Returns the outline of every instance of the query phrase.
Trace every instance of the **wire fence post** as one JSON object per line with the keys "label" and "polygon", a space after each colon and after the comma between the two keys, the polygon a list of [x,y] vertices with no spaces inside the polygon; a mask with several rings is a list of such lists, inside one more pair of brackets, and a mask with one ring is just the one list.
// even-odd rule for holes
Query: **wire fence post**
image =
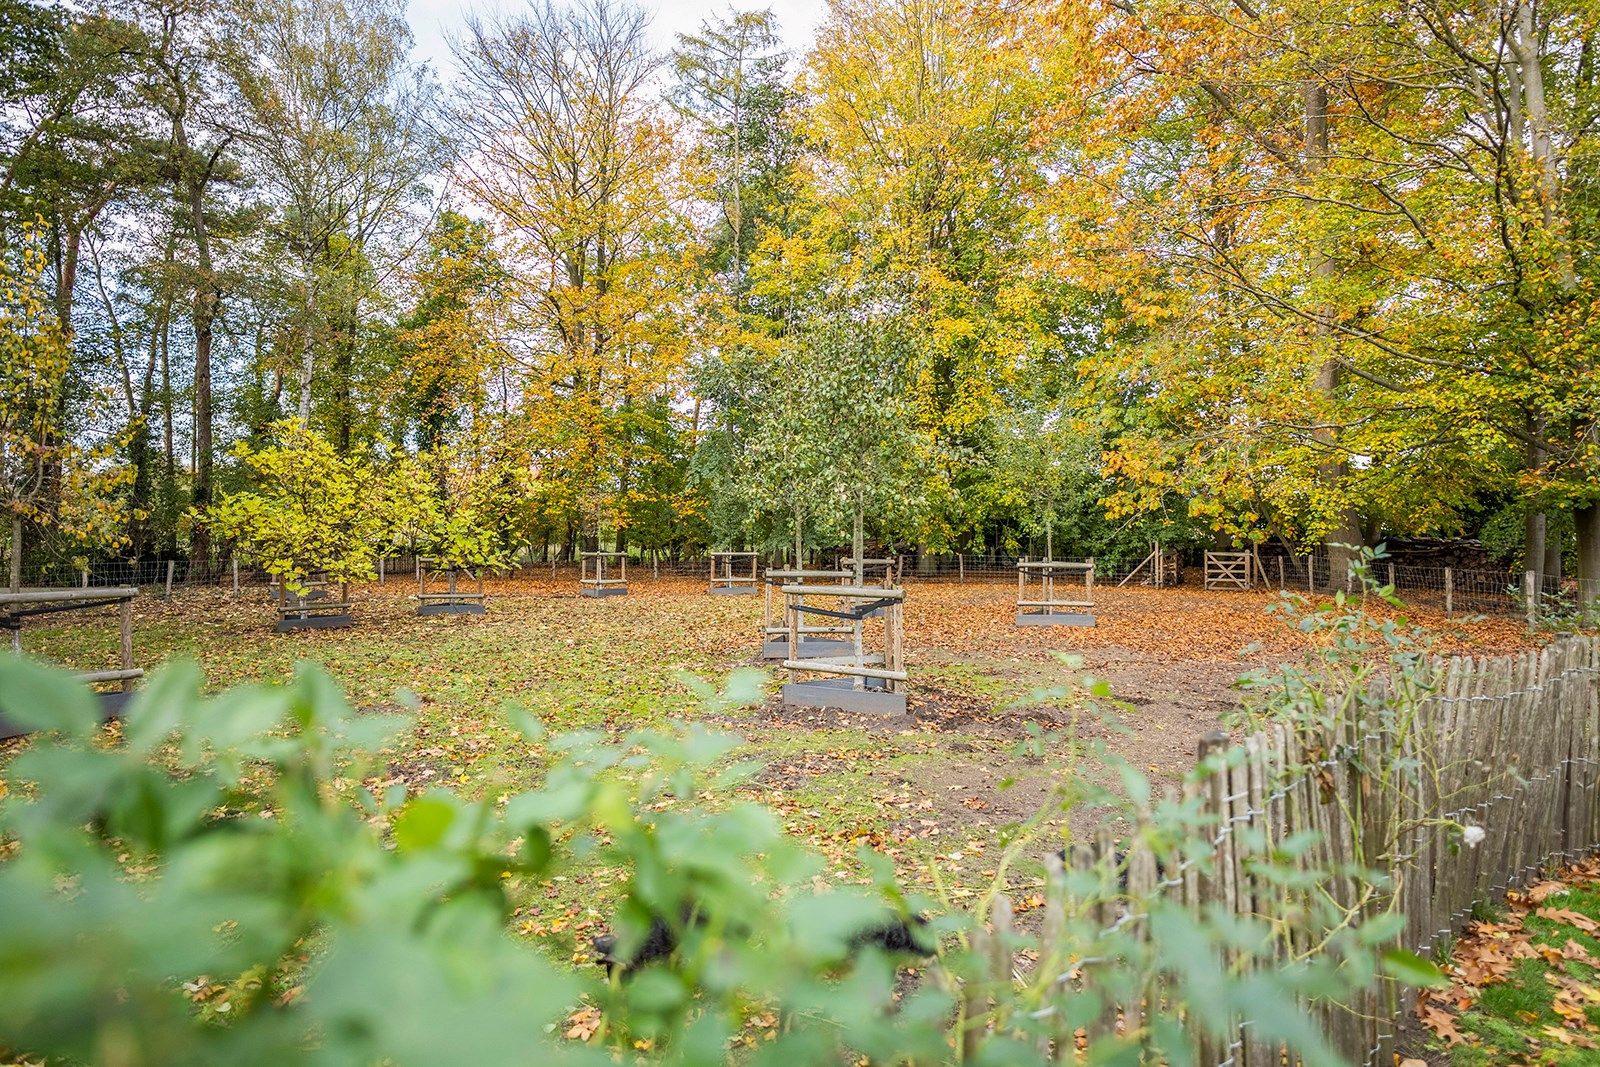
{"label": "wire fence post", "polygon": [[1530,628],[1536,626],[1537,620],[1538,594],[1537,577],[1534,571],[1526,570],[1523,577],[1523,582],[1527,622]]}
{"label": "wire fence post", "polygon": [[386,556],[380,555],[377,560],[378,582],[380,586],[385,584],[386,576]]}
{"label": "wire fence post", "polygon": [[165,578],[165,599],[170,600],[172,596],[172,591],[174,578],[176,559],[168,559],[167,564]]}
{"label": "wire fence post", "polygon": [[233,599],[238,600],[240,595],[239,576],[238,561],[236,556],[231,559],[232,591]]}
{"label": "wire fence post", "polygon": [[1445,567],[1444,574],[1445,613],[1448,620],[1453,617],[1453,570],[1449,567]]}
{"label": "wire fence post", "polygon": [[958,582],[964,584],[965,580],[965,570],[964,553],[958,553]]}
{"label": "wire fence post", "polygon": [[83,588],[88,588],[89,584],[89,570],[85,568],[81,570],[81,583]]}

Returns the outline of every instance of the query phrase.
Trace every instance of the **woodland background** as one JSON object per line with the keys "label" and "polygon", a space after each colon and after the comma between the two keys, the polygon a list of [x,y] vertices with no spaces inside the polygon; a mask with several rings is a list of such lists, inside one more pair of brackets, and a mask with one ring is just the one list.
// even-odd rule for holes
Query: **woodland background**
{"label": "woodland background", "polygon": [[651,50],[643,13],[617,0],[544,1],[468,24],[447,83],[409,59],[411,35],[397,0],[117,0],[97,8],[0,0],[0,472],[14,561],[187,556],[204,565],[230,551],[209,509],[257,477],[246,458],[294,420],[363,469],[465,472],[481,521],[502,546],[567,556],[585,544],[665,551],[844,543],[859,513],[871,541],[902,551],[1029,551],[1136,561],[1151,545],[1369,545],[1393,535],[1474,535],[1516,567],[1600,581],[1600,375],[1595,369],[1599,6],[1588,0],[1413,0],[1407,3],[835,0],[808,54],[786,55],[770,12],[731,10],[663,55]]}

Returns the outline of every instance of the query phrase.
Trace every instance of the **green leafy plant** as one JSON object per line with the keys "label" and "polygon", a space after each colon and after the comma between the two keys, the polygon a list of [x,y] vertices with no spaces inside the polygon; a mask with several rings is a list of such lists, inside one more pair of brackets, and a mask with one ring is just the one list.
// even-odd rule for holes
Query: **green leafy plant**
{"label": "green leafy plant", "polygon": [[[404,739],[406,719],[355,711],[321,670],[303,666],[288,687],[247,686],[206,698],[192,666],[165,667],[129,706],[118,740],[101,737],[91,695],[40,664],[0,660],[0,708],[40,733],[9,765],[0,825],[0,1049],[73,1061],[117,1063],[710,1063],[831,1064],[864,1057],[874,1062],[1043,1064],[1070,1047],[1075,1030],[1115,1005],[1165,999],[1170,1007],[1089,1045],[1084,1063],[1187,1062],[1194,1032],[1222,1032],[1245,1010],[1312,1064],[1337,1063],[1297,1004],[1308,997],[1337,996],[1375,973],[1377,934],[1305,909],[1312,873],[1283,861],[1296,842],[1262,843],[1250,876],[1282,890],[1283,912],[1245,918],[1193,911],[1166,889],[1130,895],[1115,860],[1045,877],[1054,915],[1043,931],[989,930],[952,903],[907,893],[886,857],[862,853],[866,882],[839,885],[768,809],[731,793],[757,769],[738,758],[738,740],[696,728],[551,736],[525,712],[507,709],[525,744],[550,761],[538,788],[471,799],[444,790],[366,789],[367,771]],[[675,951],[624,976],[572,972],[506,930],[515,903],[568,873],[601,867],[629,872],[613,926],[627,957],[658,921],[672,928]],[[1073,777],[1032,820],[1000,830],[1003,855],[978,915],[1026,876],[1064,809],[1086,806],[1120,819],[1173,870],[1207,871],[1212,825],[1192,802],[1156,798],[1134,769],[1122,765],[1116,792]],[[923,913],[941,949],[932,966],[896,976],[907,960],[862,943],[861,932]],[[723,689],[689,681],[711,713],[760,699],[762,674],[737,672]],[[1288,922],[1325,945],[1318,957],[1278,966],[1273,932]],[[750,1043],[744,1023],[771,1016],[769,1033]],[[1095,702],[1109,695],[1102,682],[1072,687]]]}

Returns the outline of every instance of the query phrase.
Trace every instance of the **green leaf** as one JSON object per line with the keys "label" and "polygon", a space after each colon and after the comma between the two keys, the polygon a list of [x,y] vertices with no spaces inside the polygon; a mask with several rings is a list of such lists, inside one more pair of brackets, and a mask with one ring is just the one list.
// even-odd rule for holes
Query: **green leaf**
{"label": "green leaf", "polygon": [[433,848],[442,842],[457,817],[457,806],[453,797],[432,792],[408,803],[395,820],[393,833],[397,847],[401,852],[414,852]]}
{"label": "green leaf", "polygon": [[1382,954],[1380,961],[1383,972],[1408,985],[1429,988],[1438,988],[1448,984],[1448,980],[1439,967],[1413,952],[1399,948],[1388,950]]}

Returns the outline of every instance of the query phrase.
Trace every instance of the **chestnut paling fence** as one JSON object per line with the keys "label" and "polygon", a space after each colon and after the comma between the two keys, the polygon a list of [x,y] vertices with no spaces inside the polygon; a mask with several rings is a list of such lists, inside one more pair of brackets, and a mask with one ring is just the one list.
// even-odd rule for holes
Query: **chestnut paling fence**
{"label": "chestnut paling fence", "polygon": [[[1271,920],[1286,913],[1282,880],[1265,881],[1251,860],[1291,836],[1313,831],[1317,841],[1294,860],[1305,871],[1364,869],[1386,876],[1377,883],[1347,873],[1324,879],[1304,892],[1327,893],[1341,910],[1365,919],[1393,910],[1405,919],[1391,945],[1427,958],[1445,945],[1479,903],[1497,899],[1550,866],[1600,848],[1600,638],[1571,636],[1539,650],[1497,658],[1454,657],[1430,662],[1422,690],[1400,695],[1373,686],[1362,701],[1347,700],[1337,729],[1297,729],[1283,722],[1238,743],[1202,742],[1198,775],[1185,787],[1206,814],[1210,848],[1160,866],[1137,837],[1122,844],[1103,837],[1070,850],[1067,865],[1088,875],[1113,865],[1125,872],[1126,896],[1074,898],[1056,866],[1047,880],[1044,929],[1061,928],[1066,914],[1097,918],[1126,938],[1148,937],[1148,902],[1165,897],[1193,909],[1210,907]],[[1311,1002],[1302,1005],[1343,1057],[1356,1064],[1391,1066],[1404,1010],[1415,1001],[1402,986],[1385,978],[1347,1003]],[[1195,1033],[1196,1063],[1231,1067],[1279,1067],[1286,1054],[1247,1017],[1240,1017],[1225,1038]],[[1309,933],[1279,922],[1272,958],[1234,956],[1223,961],[1228,967],[1283,966],[1316,950]],[[1161,988],[1146,988],[1140,1000],[1109,1009],[1087,1027],[1089,1040],[1111,1027],[1137,1025],[1144,1013],[1174,1009]],[[999,895],[976,951],[1005,960],[1014,905]],[[1098,967],[1118,967],[1114,957],[1064,975],[1062,980],[1092,984]],[[1073,1033],[1049,1036],[1056,1049],[1072,1049]]]}

